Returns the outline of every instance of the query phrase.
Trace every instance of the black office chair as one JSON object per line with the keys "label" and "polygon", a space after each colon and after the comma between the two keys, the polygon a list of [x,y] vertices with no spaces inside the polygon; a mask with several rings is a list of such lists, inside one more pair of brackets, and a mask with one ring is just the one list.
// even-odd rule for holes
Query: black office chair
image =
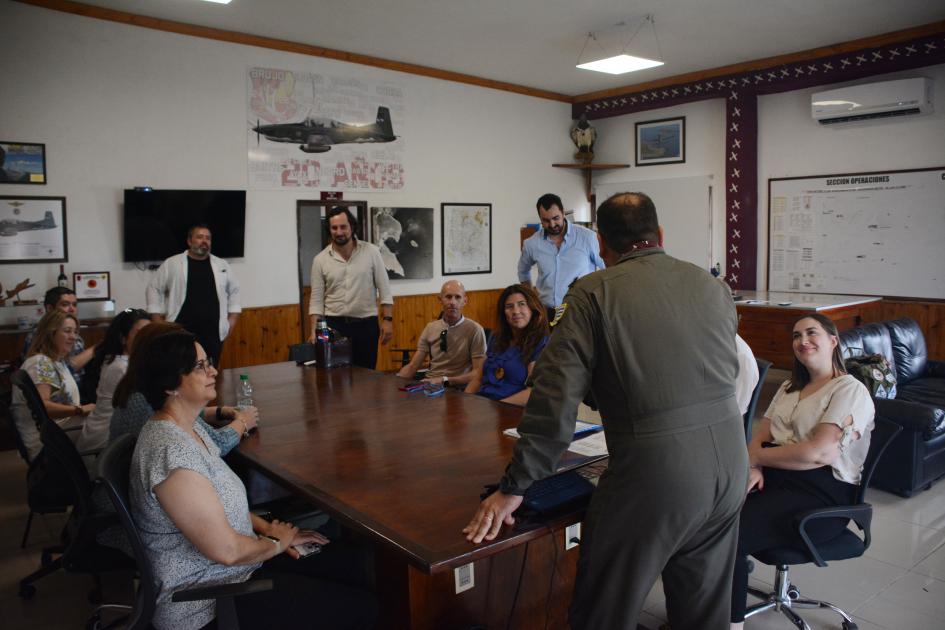
{"label": "black office chair", "polygon": [[[156,601],[159,591],[155,583],[153,569],[130,510],[129,491],[129,471],[137,437],[126,433],[106,447],[99,459],[99,482],[104,486],[132,550],[139,578],[134,603],[128,616],[111,623],[108,627],[122,627],[128,630],[148,630],[155,610]],[[238,628],[234,597],[273,589],[273,580],[250,580],[245,582],[194,588],[175,592],[171,601],[180,602],[212,599],[216,600],[217,628],[227,630]],[[101,617],[98,611],[88,624],[90,628],[101,628]]]}
{"label": "black office chair", "polygon": [[[813,563],[820,567],[827,567],[827,561],[851,559],[862,556],[871,544],[871,530],[872,506],[864,501],[865,493],[877,464],[889,444],[902,429],[898,424],[877,416],[871,438],[870,449],[865,462],[862,476],[853,505],[822,508],[798,514],[796,518],[796,525],[804,546],[769,549],[752,555],[760,562],[776,566],[776,577],[773,592],[767,593],[749,586],[748,593],[764,601],[759,604],[749,607],[745,615],[746,619],[767,610],[780,610],[798,629],[811,630],[808,625],[792,608],[829,608],[843,617],[842,630],[856,630],[857,625],[849,614],[831,603],[801,597],[799,590],[790,580],[788,573],[789,565]],[[853,521],[863,534],[862,538],[848,528],[839,535],[826,543],[813,543],[807,532],[807,526],[811,521],[826,518],[840,518]]]}
{"label": "black office chair", "polygon": [[746,439],[747,444],[751,442],[752,428],[753,420],[763,387],[767,373],[773,364],[767,360],[755,358],[758,367],[759,379],[752,393],[748,407],[743,417]]}
{"label": "black office chair", "polygon": [[61,568],[70,573],[92,574],[96,581],[96,598],[100,590],[98,577],[101,573],[132,568],[133,564],[127,556],[118,550],[98,545],[96,535],[115,522],[115,516],[96,509],[92,501],[92,484],[81,456],[64,430],[49,417],[34,384],[26,373],[14,375],[16,386],[20,388],[34,418],[39,418],[44,461],[60,485],[72,509],[60,536],[60,545],[44,549],[40,568],[19,582],[19,596],[29,600],[35,593],[36,588],[33,583]]}
{"label": "black office chair", "polygon": [[[35,514],[65,513],[75,500],[73,491],[65,473],[57,463],[48,458],[45,450],[41,450],[34,458],[30,457],[15,420],[11,417],[11,425],[18,451],[27,465],[27,502],[30,510],[21,542],[21,548],[25,548]],[[20,391],[26,403],[38,431],[48,416],[32,380],[26,372],[19,370],[11,376],[11,384]],[[44,549],[44,558],[48,558],[50,553],[58,553],[62,551],[58,546]]]}

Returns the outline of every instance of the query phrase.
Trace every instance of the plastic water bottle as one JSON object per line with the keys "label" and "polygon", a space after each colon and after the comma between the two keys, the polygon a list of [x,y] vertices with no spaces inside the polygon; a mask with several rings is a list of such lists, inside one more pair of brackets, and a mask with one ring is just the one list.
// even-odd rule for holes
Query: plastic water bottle
{"label": "plastic water bottle", "polygon": [[253,393],[253,388],[251,383],[247,374],[242,374],[238,385],[237,394],[237,407],[241,409],[254,406]]}

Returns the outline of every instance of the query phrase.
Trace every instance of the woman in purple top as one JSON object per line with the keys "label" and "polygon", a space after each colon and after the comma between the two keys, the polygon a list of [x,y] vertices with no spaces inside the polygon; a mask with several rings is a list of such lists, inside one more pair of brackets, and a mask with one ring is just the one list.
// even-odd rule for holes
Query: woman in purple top
{"label": "woman in purple top", "polygon": [[527,403],[531,389],[527,382],[537,359],[549,338],[549,326],[544,307],[534,289],[522,284],[513,284],[502,292],[497,304],[499,331],[492,339],[485,362],[481,370],[466,387],[465,391],[523,407]]}

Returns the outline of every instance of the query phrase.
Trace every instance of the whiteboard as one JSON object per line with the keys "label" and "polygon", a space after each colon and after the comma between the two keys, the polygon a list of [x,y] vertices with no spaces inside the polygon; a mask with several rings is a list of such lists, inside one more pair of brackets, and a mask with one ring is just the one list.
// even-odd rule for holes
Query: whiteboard
{"label": "whiteboard", "polygon": [[777,179],[769,179],[769,199],[768,289],[772,291],[843,293],[922,298],[945,298],[945,168]]}
{"label": "whiteboard", "polygon": [[692,263],[708,271],[712,265],[712,176],[695,176],[644,181],[627,181],[600,183],[595,186],[595,193],[598,205],[614,194],[622,192],[643,192],[653,200],[659,221],[664,230],[664,248],[667,253],[675,257]]}

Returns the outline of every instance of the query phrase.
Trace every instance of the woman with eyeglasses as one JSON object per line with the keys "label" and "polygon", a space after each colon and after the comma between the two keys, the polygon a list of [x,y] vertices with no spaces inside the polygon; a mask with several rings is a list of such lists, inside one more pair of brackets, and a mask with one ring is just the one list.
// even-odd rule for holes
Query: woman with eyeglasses
{"label": "woman with eyeglasses", "polygon": [[366,591],[317,577],[319,554],[301,562],[294,546],[306,543],[327,545],[330,541],[320,533],[275,520],[270,523],[249,512],[244,484],[220,457],[219,449],[205,428],[195,420],[200,412],[216,395],[216,371],[192,333],[174,332],[154,338],[149,352],[137,363],[135,379],[149,405],[156,410],[139,434],[130,468],[130,498],[133,515],[154,569],[159,592],[152,624],[159,630],[198,630],[215,621],[214,601],[172,602],[171,597],[176,590],[201,586],[245,581],[253,577],[273,578],[277,589],[235,599],[240,626],[248,628],[368,628],[374,623],[374,599]]}
{"label": "woman with eyeglasses", "polygon": [[[851,503],[854,499],[869,448],[871,432],[874,426],[874,405],[866,387],[845,371],[836,326],[828,317],[815,313],[798,320],[794,325],[792,346],[795,357],[791,378],[782,384],[753,434],[749,450],[749,494],[741,512],[732,590],[731,629],[739,630],[743,627],[746,605],[748,572],[747,555],[772,548],[802,545],[796,526],[797,515],[807,510]],[[813,520],[806,529],[815,543],[831,540],[847,527],[848,518]]]}
{"label": "woman with eyeglasses", "polygon": [[498,334],[492,338],[485,362],[464,391],[508,403],[523,406],[527,403],[531,391],[528,380],[537,359],[549,339],[549,326],[544,308],[537,294],[531,287],[520,284],[515,284],[504,289],[497,303]]}
{"label": "woman with eyeglasses", "polygon": [[77,447],[80,452],[103,448],[108,442],[109,428],[113,411],[112,400],[116,387],[128,368],[128,355],[131,344],[139,331],[150,323],[150,315],[142,309],[127,309],[115,316],[110,324],[101,343],[97,345],[92,358],[86,367],[82,382],[83,387],[90,387],[96,401],[94,409],[83,424],[82,431],[77,442]]}
{"label": "woman with eyeglasses", "polygon": [[[115,389],[113,400],[114,409],[109,429],[109,442],[126,433],[137,435],[148,419],[153,415],[154,411],[138,388],[136,382],[136,364],[153,351],[150,347],[156,339],[165,334],[184,331],[183,327],[178,324],[170,322],[154,322],[140,331],[131,345],[127,370]],[[210,406],[203,410],[197,420],[208,432],[219,448],[222,456],[228,453],[258,424],[258,410],[254,407],[243,409],[219,406]],[[209,418],[220,423],[230,422],[216,429],[204,419]]]}
{"label": "woman with eyeglasses", "polygon": [[[26,359],[20,369],[27,373],[35,385],[48,416],[61,426],[74,426],[82,421],[94,409],[94,404],[80,405],[79,390],[66,362],[78,335],[78,321],[75,316],[59,310],[53,310],[46,313],[39,321]],[[39,431],[19,388],[15,388],[12,396],[11,413],[30,460],[36,457],[42,448]]]}

